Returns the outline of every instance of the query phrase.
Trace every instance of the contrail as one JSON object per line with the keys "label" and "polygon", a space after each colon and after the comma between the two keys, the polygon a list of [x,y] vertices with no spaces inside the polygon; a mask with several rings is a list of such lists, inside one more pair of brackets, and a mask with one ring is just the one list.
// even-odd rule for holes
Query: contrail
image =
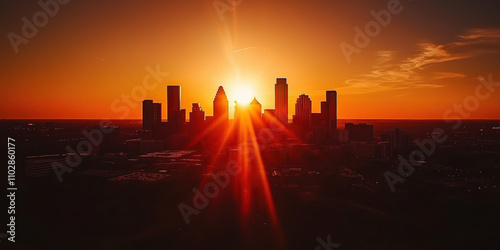
{"label": "contrail", "polygon": [[257,46],[253,46],[249,47],[236,50],[233,51],[233,53],[234,53],[245,50],[251,49],[256,47]]}

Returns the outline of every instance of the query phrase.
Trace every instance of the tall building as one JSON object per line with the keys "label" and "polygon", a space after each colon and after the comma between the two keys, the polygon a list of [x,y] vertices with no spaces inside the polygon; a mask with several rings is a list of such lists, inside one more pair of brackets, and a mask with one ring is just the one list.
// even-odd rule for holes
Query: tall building
{"label": "tall building", "polygon": [[203,124],[205,120],[205,113],[200,106],[199,103],[193,103],[192,106],[192,110],[189,115],[189,122],[191,130],[191,132],[195,133],[199,133],[203,126]]}
{"label": "tall building", "polygon": [[262,105],[257,101],[255,97],[254,98],[250,104],[249,105],[250,117],[253,119],[258,119],[262,118]]}
{"label": "tall building", "polygon": [[313,142],[317,144],[318,144],[322,143],[325,139],[327,131],[327,119],[326,121],[327,113],[327,102],[322,100],[321,105],[321,112],[319,113],[312,113],[311,116],[311,129],[313,132]]}
{"label": "tall building", "polygon": [[288,124],[288,90],[287,79],[285,78],[277,78],[275,86],[275,114],[278,120],[284,124]]}
{"label": "tall building", "polygon": [[293,121],[296,126],[297,124],[299,128],[301,133],[307,133],[309,130],[311,126],[311,121],[312,103],[308,95],[302,94],[297,98],[295,106],[295,113]]}
{"label": "tall building", "polygon": [[181,90],[180,86],[169,85],[167,88],[167,117],[168,125],[170,129],[173,134],[179,134],[185,121],[185,110],[181,110]]}
{"label": "tall building", "polygon": [[143,100],[142,105],[142,126],[143,130],[150,130],[152,129],[153,119],[153,100]]}
{"label": "tall building", "polygon": [[325,122],[327,117],[328,111],[328,103],[326,101],[322,101],[321,104],[321,114],[323,118],[321,119],[324,119]]}
{"label": "tall building", "polygon": [[219,87],[213,102],[213,114],[214,118],[218,124],[221,120],[224,121],[226,125],[228,121],[228,100],[225,92],[222,86],[219,86]]}
{"label": "tall building", "polygon": [[202,109],[199,103],[193,103],[192,106],[192,110],[189,116],[191,125],[192,124],[197,124],[202,123],[205,119],[205,113]]}
{"label": "tall building", "polygon": [[331,134],[335,133],[337,129],[337,92],[335,91],[326,91],[327,114],[326,120],[327,126],[327,131]]}
{"label": "tall building", "polygon": [[156,124],[161,123],[161,103],[153,103],[153,100],[144,100],[143,103],[143,130],[152,130]]}
{"label": "tall building", "polygon": [[168,122],[172,122],[177,121],[178,117],[179,117],[181,98],[181,93],[180,86],[176,86],[171,85],[167,86],[167,120]]}

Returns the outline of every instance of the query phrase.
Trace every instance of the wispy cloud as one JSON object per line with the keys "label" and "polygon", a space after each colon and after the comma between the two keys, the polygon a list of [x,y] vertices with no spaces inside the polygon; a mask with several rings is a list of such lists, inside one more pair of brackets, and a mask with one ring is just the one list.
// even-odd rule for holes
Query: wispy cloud
{"label": "wispy cloud", "polygon": [[466,34],[461,35],[458,37],[464,40],[471,42],[473,41],[483,43],[486,41],[490,41],[491,40],[497,42],[500,38],[500,29],[496,28],[477,28],[473,29],[469,29]]}
{"label": "wispy cloud", "polygon": [[434,88],[443,87],[443,85],[434,83],[436,80],[465,78],[465,74],[453,72],[430,72],[430,74],[423,74],[423,69],[430,65],[462,59],[469,58],[485,53],[500,53],[500,29],[494,28],[487,29],[471,29],[457,37],[456,41],[445,44],[423,43],[417,44],[420,48],[418,53],[403,60],[395,61],[396,51],[381,51],[377,52],[377,60],[371,72],[346,81],[347,86],[338,90],[348,94],[360,94],[391,90],[415,88]]}
{"label": "wispy cloud", "polygon": [[466,77],[466,75],[465,74],[449,72],[434,72],[431,79],[435,80],[448,79],[461,79]]}

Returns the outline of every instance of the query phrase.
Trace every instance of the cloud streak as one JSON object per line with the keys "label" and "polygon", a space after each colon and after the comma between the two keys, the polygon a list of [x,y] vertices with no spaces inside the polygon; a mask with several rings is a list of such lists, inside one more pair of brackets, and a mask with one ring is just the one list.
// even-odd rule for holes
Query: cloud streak
{"label": "cloud streak", "polygon": [[423,70],[429,65],[447,62],[474,57],[480,54],[489,53],[500,53],[500,29],[496,28],[485,28],[481,29],[472,29],[468,30],[463,34],[459,35],[455,41],[445,44],[423,43],[417,44],[420,48],[418,53],[401,61],[395,62],[396,51],[377,51],[377,61],[370,72],[345,81],[348,86],[338,89],[346,94],[363,94],[375,92],[392,90],[416,88],[435,88],[444,87],[444,85],[433,82],[446,79],[460,79],[465,77],[465,74],[453,72],[430,72],[430,74],[423,74]]}

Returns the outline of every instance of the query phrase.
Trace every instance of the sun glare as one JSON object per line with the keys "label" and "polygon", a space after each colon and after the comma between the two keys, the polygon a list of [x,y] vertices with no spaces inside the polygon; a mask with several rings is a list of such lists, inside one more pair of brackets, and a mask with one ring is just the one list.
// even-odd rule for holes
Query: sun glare
{"label": "sun glare", "polygon": [[239,104],[247,105],[251,102],[253,98],[253,94],[251,89],[247,87],[242,87],[240,86],[236,88],[234,92],[234,100]]}

